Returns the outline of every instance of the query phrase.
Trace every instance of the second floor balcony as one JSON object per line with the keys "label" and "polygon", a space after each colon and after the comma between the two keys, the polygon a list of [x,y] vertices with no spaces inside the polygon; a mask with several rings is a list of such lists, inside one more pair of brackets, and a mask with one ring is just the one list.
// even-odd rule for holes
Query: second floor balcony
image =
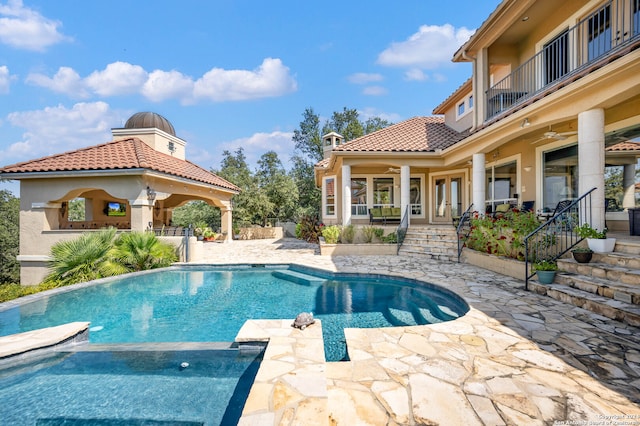
{"label": "second floor balcony", "polygon": [[572,27],[562,30],[537,53],[485,92],[486,110],[485,120],[490,121],[511,109],[528,101],[532,101],[548,92],[574,81],[610,62],[625,55],[640,46],[640,0],[610,0]]}

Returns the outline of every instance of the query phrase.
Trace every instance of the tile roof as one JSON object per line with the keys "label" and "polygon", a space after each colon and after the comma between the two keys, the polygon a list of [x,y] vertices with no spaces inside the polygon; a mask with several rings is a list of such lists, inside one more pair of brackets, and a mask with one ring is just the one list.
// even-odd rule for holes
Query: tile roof
{"label": "tile roof", "polygon": [[636,142],[621,142],[614,145],[610,146],[606,148],[606,151],[613,152],[613,151],[617,152],[630,151],[640,151],[640,143]]}
{"label": "tile roof", "polygon": [[438,149],[444,149],[455,144],[466,137],[468,133],[460,133],[445,125],[443,117],[435,117],[415,117],[355,139],[335,148],[333,152],[432,152]]}
{"label": "tile roof", "polygon": [[89,147],[6,166],[0,169],[0,175],[9,179],[15,179],[12,174],[33,173],[114,170],[147,169],[200,182],[235,191],[240,190],[237,186],[189,161],[179,159],[155,150],[138,138],[127,138]]}

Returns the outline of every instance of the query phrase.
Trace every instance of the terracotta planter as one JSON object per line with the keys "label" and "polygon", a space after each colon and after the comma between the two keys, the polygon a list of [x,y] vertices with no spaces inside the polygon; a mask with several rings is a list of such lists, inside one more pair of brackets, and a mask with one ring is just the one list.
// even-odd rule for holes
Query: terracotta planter
{"label": "terracotta planter", "polygon": [[581,263],[588,263],[591,261],[593,254],[592,252],[572,252],[573,257],[576,262]]}
{"label": "terracotta planter", "polygon": [[597,239],[587,238],[587,243],[590,249],[597,253],[606,253],[611,252],[614,250],[616,239],[614,238]]}
{"label": "terracotta planter", "polygon": [[536,271],[536,273],[538,280],[541,284],[551,284],[553,281],[555,277],[556,271]]}

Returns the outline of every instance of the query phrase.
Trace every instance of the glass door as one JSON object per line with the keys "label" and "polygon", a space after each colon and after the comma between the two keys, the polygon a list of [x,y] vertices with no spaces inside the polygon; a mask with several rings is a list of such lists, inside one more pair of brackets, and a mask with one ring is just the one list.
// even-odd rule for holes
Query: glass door
{"label": "glass door", "polygon": [[460,217],[463,211],[463,175],[452,175],[433,177],[433,204],[432,219],[433,223],[452,223],[453,218]]}

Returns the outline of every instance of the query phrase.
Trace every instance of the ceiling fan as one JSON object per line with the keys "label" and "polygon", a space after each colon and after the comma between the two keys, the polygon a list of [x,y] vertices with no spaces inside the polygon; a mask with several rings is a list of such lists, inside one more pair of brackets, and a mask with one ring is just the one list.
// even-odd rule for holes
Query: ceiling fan
{"label": "ceiling fan", "polygon": [[400,168],[397,168],[389,167],[387,171],[383,172],[386,174],[387,173],[400,173]]}
{"label": "ceiling fan", "polygon": [[548,131],[544,133],[541,137],[533,142],[534,144],[542,141],[555,140],[563,140],[567,139],[568,136],[571,136],[577,134],[577,131],[561,132],[552,131],[550,126],[549,131]]}

